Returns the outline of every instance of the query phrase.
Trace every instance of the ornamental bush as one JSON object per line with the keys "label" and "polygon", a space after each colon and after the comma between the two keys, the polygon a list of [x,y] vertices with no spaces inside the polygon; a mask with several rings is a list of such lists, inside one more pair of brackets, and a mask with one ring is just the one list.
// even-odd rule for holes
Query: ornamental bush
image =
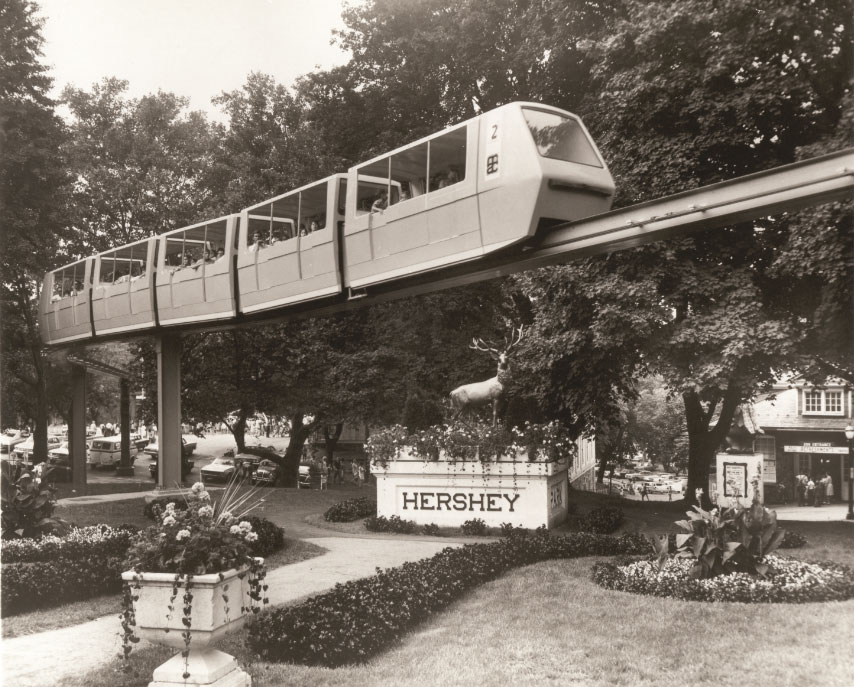
{"label": "ornamental bush", "polygon": [[253,557],[266,557],[284,548],[285,544],[284,530],[269,520],[255,516],[250,516],[245,519],[252,525],[252,531],[258,535],[258,539],[250,543],[250,552]]}
{"label": "ornamental bush", "polygon": [[580,528],[584,531],[601,534],[610,534],[616,531],[622,523],[623,519],[623,512],[619,507],[611,506],[601,506],[593,509],[588,515],[581,519]]}
{"label": "ornamental bush", "polygon": [[405,520],[396,515],[393,515],[387,518],[384,516],[373,516],[366,519],[364,525],[367,530],[377,532],[385,532],[409,534],[416,531],[417,526],[415,521]]}
{"label": "ornamental bush", "polygon": [[779,548],[791,549],[792,548],[801,548],[807,544],[806,538],[802,535],[796,532],[787,529],[784,536],[779,545]]}
{"label": "ornamental bush", "polygon": [[349,522],[376,515],[377,511],[377,505],[375,500],[363,497],[346,500],[333,505],[324,514],[325,521],[336,522]]}
{"label": "ornamental bush", "polygon": [[431,558],[380,571],[376,575],[338,585],[332,590],[296,605],[272,609],[257,615],[248,627],[247,640],[250,649],[265,660],[332,667],[365,662],[415,626],[477,586],[496,578],[510,569],[544,560],[596,555],[636,554],[649,550],[645,537],[633,534],[618,537],[581,533],[552,538],[542,529],[532,536],[445,549]]}
{"label": "ornamental bush", "polygon": [[72,529],[67,535],[60,537],[50,536],[37,540],[10,541],[4,544],[2,572],[0,576],[0,591],[3,617],[40,608],[54,606],[103,594],[119,592],[121,588],[122,560],[131,543],[135,529],[128,526],[117,528],[101,525]]}
{"label": "ornamental bush", "polygon": [[800,603],[849,599],[854,597],[854,573],[845,566],[826,562],[807,563],[770,554],[763,559],[770,567],[763,578],[742,572],[721,575],[710,578],[692,578],[693,561],[685,558],[668,558],[660,565],[654,560],[643,560],[621,565],[609,562],[597,562],[592,568],[592,578],[595,583],[607,589],[661,597],[668,597],[691,601],[759,603]]}
{"label": "ornamental bush", "polygon": [[155,520],[156,516],[164,512],[168,503],[173,503],[175,510],[186,511],[189,505],[187,501],[179,497],[161,497],[153,499],[145,504],[143,511],[143,516],[151,520]]}
{"label": "ornamental bush", "polygon": [[485,536],[487,533],[487,526],[484,520],[478,518],[474,518],[464,521],[460,528],[461,533],[468,536]]}

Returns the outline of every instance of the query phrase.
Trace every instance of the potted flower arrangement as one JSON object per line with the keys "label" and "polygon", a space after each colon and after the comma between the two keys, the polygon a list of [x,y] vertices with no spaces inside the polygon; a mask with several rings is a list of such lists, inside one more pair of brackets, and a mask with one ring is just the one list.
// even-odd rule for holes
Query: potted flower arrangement
{"label": "potted flower arrangement", "polygon": [[[261,603],[266,603],[263,559],[251,557],[250,545],[258,536],[244,518],[261,500],[253,498],[255,492],[243,493],[237,483],[231,483],[218,501],[214,501],[202,483],[196,483],[189,492],[179,495],[186,507],[178,508],[174,501],[156,512],[155,524],[140,533],[130,548],[125,563],[128,569],[122,576],[125,586],[122,620],[125,659],[139,638],[178,648],[183,651],[156,669],[153,684],[187,681],[191,674],[196,684],[216,684],[226,675],[233,681],[232,671],[239,670],[233,657],[207,647],[211,642],[244,624],[247,614],[259,611]],[[240,676],[229,684],[242,684]]]}

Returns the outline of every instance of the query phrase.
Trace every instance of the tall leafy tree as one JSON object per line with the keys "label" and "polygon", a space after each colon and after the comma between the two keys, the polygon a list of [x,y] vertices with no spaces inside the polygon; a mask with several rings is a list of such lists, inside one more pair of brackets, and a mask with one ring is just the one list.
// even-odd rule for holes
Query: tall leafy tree
{"label": "tall leafy tree", "polygon": [[0,43],[3,47],[3,58],[0,62],[0,228],[2,234],[0,257],[2,350],[0,356],[0,424],[13,423],[16,416],[35,419],[35,454],[46,456],[49,364],[41,355],[37,316],[37,304],[42,274],[62,262],[67,250],[62,232],[68,176],[61,150],[65,132],[61,121],[54,112],[54,102],[47,96],[52,81],[40,60],[43,39],[41,31],[42,21],[36,17],[37,5],[27,0],[4,0],[0,5]]}

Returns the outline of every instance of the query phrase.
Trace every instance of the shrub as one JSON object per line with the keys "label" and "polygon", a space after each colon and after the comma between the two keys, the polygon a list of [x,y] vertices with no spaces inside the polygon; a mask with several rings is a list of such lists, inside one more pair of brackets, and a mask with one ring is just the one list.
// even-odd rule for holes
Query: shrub
{"label": "shrub", "polygon": [[694,564],[692,560],[684,558],[668,558],[661,566],[651,559],[622,565],[606,562],[597,562],[592,569],[592,580],[604,588],[646,595],[696,601],[717,602],[723,601],[749,603],[800,603],[848,599],[854,597],[854,575],[850,569],[833,563],[806,563],[769,554],[765,559],[770,567],[764,578],[742,572],[721,575],[711,578],[697,578],[692,576]]}
{"label": "shrub", "polygon": [[21,466],[4,461],[0,465],[0,519],[2,523],[2,540],[9,540],[19,538],[37,538],[52,532],[60,532],[67,528],[67,524],[52,516],[56,503],[55,493],[56,489],[41,479],[21,470]]}
{"label": "shrub", "polygon": [[487,533],[487,527],[485,522],[479,518],[475,518],[466,521],[461,525],[460,530],[462,534],[469,536],[485,536]]}
{"label": "shrub", "polygon": [[515,526],[511,523],[502,523],[500,526],[500,534],[504,537],[525,537],[529,535],[529,530],[520,526]]}
{"label": "shrub", "polygon": [[622,523],[623,519],[623,512],[619,507],[611,506],[601,506],[595,508],[586,516],[580,521],[580,528],[584,531],[601,534],[610,534],[616,531]]}
{"label": "shrub", "polygon": [[324,514],[325,520],[333,522],[351,522],[359,519],[376,515],[377,504],[375,500],[364,497],[349,499],[331,506]]}
{"label": "shrub", "polygon": [[801,548],[807,544],[806,538],[802,535],[796,532],[787,529],[784,536],[779,545],[779,548],[791,549],[792,548]]}
{"label": "shrub", "polygon": [[374,516],[370,517],[365,520],[365,528],[370,531],[379,532],[383,532],[402,533],[407,534],[415,532],[417,526],[414,521],[404,520],[395,514],[387,518],[384,516]]}
{"label": "shrub", "polygon": [[98,595],[121,591],[122,560],[131,543],[134,533],[127,525],[120,529],[102,525],[73,529],[63,537],[48,536],[38,540],[19,540],[7,542],[3,547],[3,564],[0,579],[3,617],[40,608],[58,605]]}
{"label": "shrub", "polygon": [[440,529],[438,525],[434,523],[430,523],[423,526],[423,534],[429,536],[440,536]]}
{"label": "shrub", "polygon": [[550,537],[541,529],[533,537],[504,539],[496,542],[475,544],[457,548],[447,548],[430,558],[381,571],[375,575],[339,585],[330,591],[296,605],[272,609],[256,616],[247,629],[247,641],[251,650],[266,660],[333,667],[364,662],[400,638],[406,631],[459,598],[469,590],[499,576],[509,569],[549,559],[596,555],[637,554],[648,549],[648,543],[641,535],[624,535],[617,537],[580,533],[562,537]]}
{"label": "shrub", "polygon": [[259,557],[266,557],[273,553],[282,549],[285,545],[284,534],[284,530],[280,527],[268,520],[257,516],[252,516],[245,518],[252,526],[252,531],[258,535],[258,539],[250,543],[250,551],[252,556]]}

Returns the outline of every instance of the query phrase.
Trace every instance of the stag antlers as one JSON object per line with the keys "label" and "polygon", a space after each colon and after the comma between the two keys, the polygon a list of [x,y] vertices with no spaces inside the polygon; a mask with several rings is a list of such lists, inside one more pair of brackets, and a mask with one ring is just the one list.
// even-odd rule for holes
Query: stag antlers
{"label": "stag antlers", "polygon": [[508,355],[511,350],[521,342],[524,337],[524,325],[520,325],[517,329],[513,328],[505,338],[503,350],[499,350],[496,344],[491,341],[485,341],[480,338],[473,337],[472,342],[469,347],[474,350],[491,353],[498,356],[503,355]]}

